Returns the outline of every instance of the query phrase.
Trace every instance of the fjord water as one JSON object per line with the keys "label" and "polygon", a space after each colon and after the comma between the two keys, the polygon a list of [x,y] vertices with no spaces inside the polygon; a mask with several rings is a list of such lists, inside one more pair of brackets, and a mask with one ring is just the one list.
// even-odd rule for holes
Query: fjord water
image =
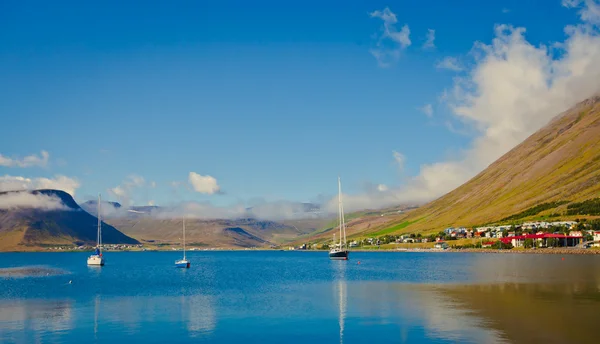
{"label": "fjord water", "polygon": [[[181,256],[179,252],[108,252],[106,266],[99,268],[85,265],[87,253],[0,253],[0,343],[73,343],[86,342],[109,343],[132,342],[157,343],[214,342],[281,343],[362,343],[366,342],[415,343],[493,343],[497,342],[596,343],[595,327],[600,315],[600,256],[444,253],[372,253],[352,252],[350,261],[329,261],[326,252],[239,251],[235,252],[198,251],[189,253],[191,269],[175,269],[172,263]],[[39,267],[20,271],[19,267]]]}

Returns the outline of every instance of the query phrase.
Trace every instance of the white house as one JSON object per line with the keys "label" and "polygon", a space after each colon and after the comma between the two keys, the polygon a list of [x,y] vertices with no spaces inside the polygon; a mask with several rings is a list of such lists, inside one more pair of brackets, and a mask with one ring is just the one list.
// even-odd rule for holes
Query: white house
{"label": "white house", "polygon": [[446,249],[448,248],[448,244],[445,242],[437,242],[434,246],[435,249]]}

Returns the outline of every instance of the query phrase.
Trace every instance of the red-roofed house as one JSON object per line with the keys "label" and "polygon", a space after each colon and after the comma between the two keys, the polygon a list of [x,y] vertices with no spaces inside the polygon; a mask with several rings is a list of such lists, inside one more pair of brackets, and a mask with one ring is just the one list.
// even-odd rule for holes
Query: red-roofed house
{"label": "red-roofed house", "polygon": [[515,247],[521,247],[526,239],[531,239],[535,241],[541,241],[543,246],[547,246],[547,239],[554,238],[559,240],[559,246],[567,247],[571,246],[572,247],[577,245],[582,242],[583,238],[582,236],[571,236],[560,234],[548,234],[530,234],[515,236],[510,236],[505,238],[499,239],[505,243],[511,243]]}

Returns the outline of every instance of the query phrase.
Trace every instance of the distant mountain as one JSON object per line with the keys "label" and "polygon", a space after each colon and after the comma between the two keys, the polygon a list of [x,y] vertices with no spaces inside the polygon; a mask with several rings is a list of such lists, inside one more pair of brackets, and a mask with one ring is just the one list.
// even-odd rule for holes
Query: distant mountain
{"label": "distant mountain", "polygon": [[[62,190],[46,190],[0,192],[0,204],[4,205],[0,210],[0,250],[16,250],[49,245],[84,244],[95,245],[97,235],[97,218],[82,209],[69,194]],[[107,244],[137,244],[138,241],[122,233],[109,224],[103,223],[102,233],[103,242]],[[25,197],[31,206],[18,202]]]}
{"label": "distant mountain", "polygon": [[[201,246],[222,247],[241,247],[264,246],[265,244],[285,242],[314,231],[321,224],[314,220],[299,220],[287,221],[283,223],[272,221],[249,218],[241,219],[217,219],[213,220],[199,219],[186,219],[186,240],[192,247],[195,243]],[[177,244],[181,242],[182,230],[182,220],[178,218],[167,219],[150,216],[142,216],[137,218],[127,217],[118,217],[106,219],[106,221],[128,235],[135,237],[143,241],[159,243],[170,243]]]}
{"label": "distant mountain", "polygon": [[[98,204],[97,200],[88,200],[80,205],[81,208],[90,213],[96,214],[97,212],[97,204]],[[102,201],[102,207],[105,208],[108,206],[110,208],[117,209],[121,209],[122,205],[121,204],[117,202],[107,201]]]}
{"label": "distant mountain", "polygon": [[[103,201],[101,209],[102,210],[101,217],[106,219],[111,218],[125,217],[132,218],[139,218],[143,216],[153,214],[161,210],[163,208],[156,206],[132,206],[127,208],[122,206],[119,202]],[[97,200],[90,200],[81,204],[81,208],[93,215],[97,214]]]}

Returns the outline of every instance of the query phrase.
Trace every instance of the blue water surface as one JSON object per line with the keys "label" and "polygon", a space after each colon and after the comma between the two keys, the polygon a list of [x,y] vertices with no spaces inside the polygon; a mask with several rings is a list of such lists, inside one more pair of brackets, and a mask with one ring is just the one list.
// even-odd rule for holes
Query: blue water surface
{"label": "blue water surface", "polygon": [[[107,252],[105,267],[87,267],[86,262],[87,253],[0,253],[0,268],[39,266],[62,269],[62,274],[0,277],[0,343],[31,343],[35,342],[76,343],[86,342],[109,343],[135,342],[156,343],[217,342],[276,343],[331,343],[404,342],[409,343],[498,342],[503,340],[494,330],[478,325],[476,317],[456,326],[445,325],[446,318],[468,317],[468,312],[452,308],[436,294],[421,290],[418,286],[425,284],[443,284],[521,282],[519,267],[559,258],[528,255],[498,255],[414,253],[372,253],[352,252],[350,261],[330,261],[325,252],[233,251],[197,251],[188,253],[191,269],[174,269],[174,261],[181,257],[179,252]],[[537,267],[526,274],[527,279],[552,282],[556,274]]]}

